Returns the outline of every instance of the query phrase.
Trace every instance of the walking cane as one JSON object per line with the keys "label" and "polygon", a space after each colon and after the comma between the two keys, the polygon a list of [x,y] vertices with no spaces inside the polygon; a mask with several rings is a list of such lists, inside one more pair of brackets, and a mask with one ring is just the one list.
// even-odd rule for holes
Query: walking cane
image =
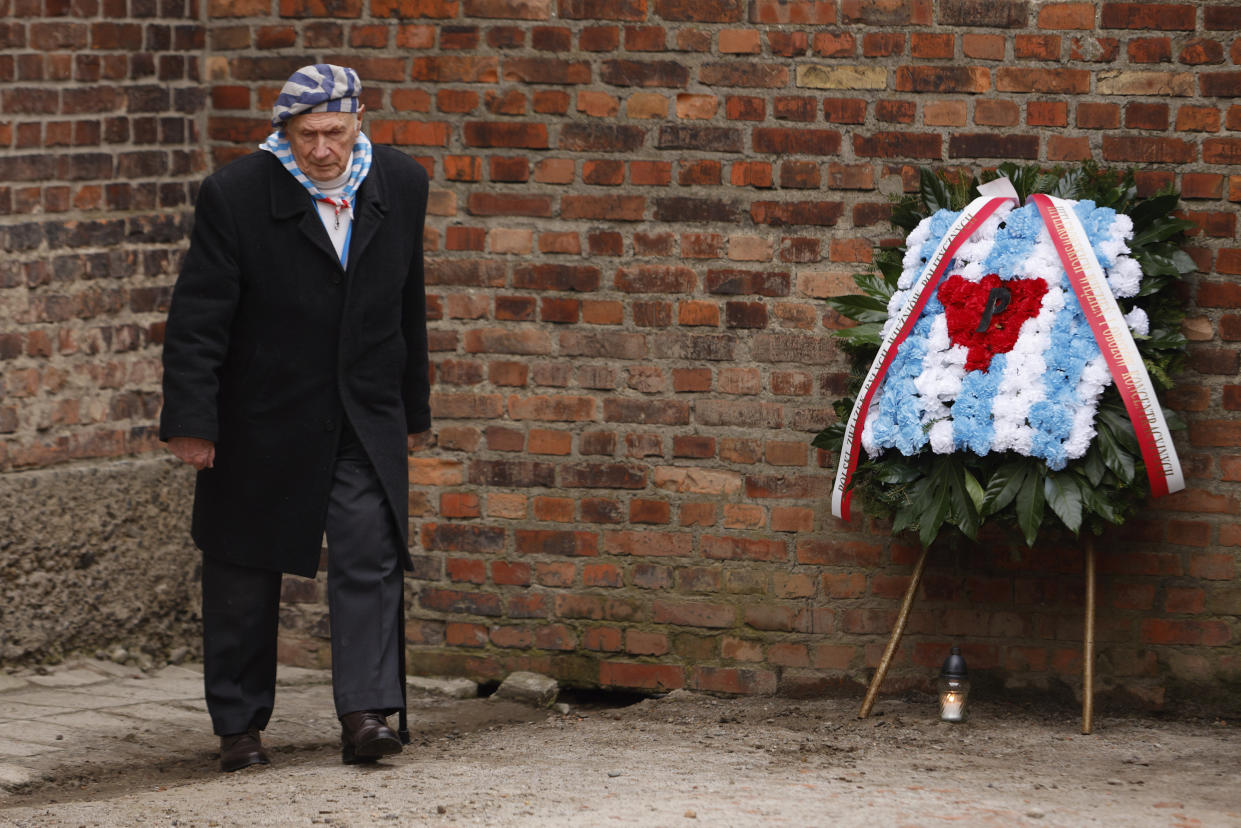
{"label": "walking cane", "polygon": [[398,605],[397,641],[399,652],[399,671],[402,696],[402,705],[399,711],[398,726],[398,736],[402,745],[408,745],[411,741],[407,718],[407,685],[406,670],[407,672],[404,622],[405,618],[404,609],[404,578],[402,572],[400,598]]}

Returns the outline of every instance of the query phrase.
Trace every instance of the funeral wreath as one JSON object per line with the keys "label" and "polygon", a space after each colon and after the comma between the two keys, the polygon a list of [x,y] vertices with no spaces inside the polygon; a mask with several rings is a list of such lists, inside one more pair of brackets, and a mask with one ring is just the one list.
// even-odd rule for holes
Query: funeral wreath
{"label": "funeral wreath", "polygon": [[1031,546],[1042,531],[1101,532],[1106,523],[1121,524],[1148,497],[1184,487],[1168,431],[1180,420],[1160,407],[1156,393],[1168,391],[1184,357],[1182,278],[1196,269],[1182,246],[1191,223],[1175,215],[1179,194],[1169,191],[1139,197],[1133,174],[1086,165],[1048,170],[1005,164],[976,178],[966,173],[920,172],[920,188],[894,205],[890,222],[905,235],[903,245],[877,247],[874,271],[854,275],[860,293],[829,298],[828,304],[848,321],[835,333],[848,356],[852,373],[848,396],[834,402],[838,420],[813,440],[840,459],[833,510],[845,518],[855,495],[868,513],[890,520],[893,532],[914,531],[925,547],[947,526],[974,540],[985,523],[1014,527]]}

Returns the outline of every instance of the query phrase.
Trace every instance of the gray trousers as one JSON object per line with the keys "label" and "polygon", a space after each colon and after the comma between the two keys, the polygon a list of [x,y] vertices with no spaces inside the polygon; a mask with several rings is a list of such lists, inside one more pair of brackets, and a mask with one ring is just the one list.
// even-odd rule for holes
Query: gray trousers
{"label": "gray trousers", "polygon": [[[352,428],[346,424],[338,451],[326,525],[333,690],[337,716],[363,710],[390,714],[404,706],[399,647],[403,646],[403,619],[399,619],[403,585],[400,554],[403,543],[394,523],[379,480]],[[204,556],[202,579],[205,695],[215,734],[226,735],[266,727],[274,706],[281,572],[237,566]]]}

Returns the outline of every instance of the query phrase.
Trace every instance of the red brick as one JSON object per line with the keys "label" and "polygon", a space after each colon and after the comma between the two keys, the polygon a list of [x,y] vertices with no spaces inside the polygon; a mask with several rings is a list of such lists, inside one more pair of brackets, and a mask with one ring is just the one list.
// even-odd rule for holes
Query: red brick
{"label": "red brick", "polygon": [[804,122],[812,122],[818,119],[818,102],[816,98],[801,96],[778,96],[773,99],[773,116],[779,120],[788,120]]}
{"label": "red brick", "polygon": [[646,200],[643,196],[564,196],[561,201],[561,217],[565,219],[587,219],[621,221],[641,221],[644,216]]}
{"label": "red brick", "polygon": [[411,79],[417,81],[440,83],[450,82],[465,83],[496,83],[499,79],[499,59],[492,57],[448,56],[414,58],[412,62]]}
{"label": "red brick", "polygon": [[1198,621],[1149,618],[1144,620],[1141,625],[1142,641],[1151,644],[1191,645],[1211,647],[1224,645],[1232,641],[1232,633],[1223,621]]}
{"label": "red brick", "polygon": [[769,30],[766,34],[769,48],[772,54],[783,57],[797,57],[806,54],[809,48],[810,39],[807,33],[803,31],[775,31]]}
{"label": "red brick", "polygon": [[910,49],[912,57],[924,59],[948,59],[954,57],[954,46],[955,40],[953,34],[937,34],[913,33],[910,37]]}
{"label": "red brick", "polygon": [[1163,133],[1168,129],[1169,119],[1168,103],[1132,103],[1124,108],[1124,126],[1128,129],[1156,129]]}
{"label": "red brick", "polygon": [[1202,142],[1202,161],[1208,164],[1241,165],[1241,139],[1220,138],[1218,139],[1207,139]]}
{"label": "red brick", "polygon": [[904,33],[886,32],[871,32],[863,35],[863,47],[862,52],[864,57],[870,58],[894,56],[903,54],[905,49],[905,37]]}
{"label": "red brick", "polygon": [[853,34],[845,32],[819,32],[814,35],[812,46],[815,53],[824,57],[835,58],[843,58],[855,56],[856,48],[856,40]]}
{"label": "red brick", "polygon": [[876,103],[874,112],[876,121],[888,123],[903,123],[908,124],[914,121],[916,110],[916,105],[913,101],[883,100]]}
{"label": "red brick", "polygon": [[1175,125],[1178,132],[1192,131],[1203,132],[1218,132],[1221,125],[1221,113],[1216,107],[1203,107],[1184,105],[1178,108]]}
{"label": "red brick", "polygon": [[822,25],[836,22],[836,12],[835,3],[828,0],[757,0],[750,4],[749,20],[753,23],[776,24],[799,24]]}
{"label": "red brick", "polygon": [[540,149],[548,148],[548,134],[546,126],[542,124],[506,122],[473,122],[465,122],[463,129],[463,136],[466,146],[485,147],[506,147]]}
{"label": "red brick", "polygon": [[1015,102],[1007,100],[980,100],[975,104],[974,117],[974,123],[983,126],[1004,126],[1011,127],[1018,123],[1020,115],[1020,109]]}
{"label": "red brick", "polygon": [[731,120],[741,120],[762,121],[766,116],[766,104],[763,99],[749,96],[728,96],[725,101],[726,117]]}
{"label": "red brick", "polygon": [[1092,29],[1094,26],[1096,3],[1064,2],[1062,3],[1050,3],[1041,7],[1038,12],[1037,22],[1040,29]]}
{"label": "red brick", "polygon": [[827,121],[832,123],[861,124],[865,121],[867,105],[865,100],[853,99],[827,98],[824,102],[824,114]]}
{"label": "red brick", "polygon": [[997,61],[1005,59],[1005,38],[999,35],[987,35],[971,33],[962,35],[962,52],[968,58]]}
{"label": "red brick", "polygon": [[654,13],[665,20],[718,23],[739,22],[743,19],[746,6],[745,0],[654,0]]}
{"label": "red brick", "polygon": [[1034,69],[1026,67],[1000,67],[995,70],[995,88],[1001,92],[1060,94],[1083,94],[1089,92],[1090,80],[1090,71],[1074,69]]}
{"label": "red brick", "polygon": [[582,647],[589,650],[612,652],[617,652],[623,649],[622,638],[622,631],[614,627],[600,627],[596,626],[585,629],[581,637]]}
{"label": "red brick", "polygon": [[942,152],[942,139],[940,134],[907,132],[879,132],[868,136],[859,134],[853,136],[854,153],[860,157],[934,159],[940,159]]}
{"label": "red brick", "polygon": [[932,3],[928,0],[910,0],[906,2],[895,2],[891,0],[842,0],[841,9],[841,21],[848,23],[859,23],[876,26],[930,25],[932,21]]}
{"label": "red brick", "polygon": [[1130,40],[1127,45],[1127,52],[1131,63],[1138,64],[1149,64],[1170,62],[1172,57],[1170,38],[1156,37],[1154,38],[1138,38]]}
{"label": "red brick", "polygon": [[[1196,160],[1196,151],[1193,145],[1180,139],[1156,137],[1128,137],[1105,135],[1103,139],[1103,160],[1111,162],[1167,163],[1187,163]],[[1204,161],[1206,151],[1204,146]]]}
{"label": "red brick", "polygon": [[653,602],[653,620],[657,623],[684,626],[714,628],[725,628],[733,626],[736,622],[737,609],[728,605],[662,599]]}
{"label": "red brick", "polygon": [[932,92],[940,94],[955,93],[980,93],[988,91],[991,86],[989,69],[982,67],[956,66],[927,66],[918,65],[899,67],[896,73],[896,90],[903,92]]}
{"label": "red brick", "polygon": [[1014,56],[1020,60],[1058,61],[1060,59],[1061,37],[1054,35],[1017,35],[1014,39]]}
{"label": "red brick", "polygon": [[669,665],[616,662],[608,661],[599,665],[599,679],[601,685],[644,689],[658,691],[665,691],[679,689],[685,686],[684,674],[681,667]]}
{"label": "red brick", "polygon": [[1067,103],[1063,102],[1032,101],[1026,104],[1026,123],[1030,126],[1039,126],[1062,127],[1067,126],[1068,122],[1067,114],[1068,110]]}
{"label": "red brick", "polygon": [[1102,6],[1100,21],[1101,28],[1126,29],[1146,29],[1158,31],[1193,30],[1196,24],[1196,13],[1195,6],[1187,3],[1139,3],[1105,2]]}

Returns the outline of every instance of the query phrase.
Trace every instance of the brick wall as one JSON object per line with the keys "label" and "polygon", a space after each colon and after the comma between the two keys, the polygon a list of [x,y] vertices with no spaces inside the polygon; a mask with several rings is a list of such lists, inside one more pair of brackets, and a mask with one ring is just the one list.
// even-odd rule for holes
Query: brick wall
{"label": "brick wall", "polygon": [[[1102,543],[1098,669],[1102,687],[1148,704],[1235,686],[1241,677],[1236,576],[1241,386],[1234,384],[1241,331],[1237,203],[1241,201],[1240,4],[911,0],[208,0],[204,75],[210,103],[204,146],[212,166],[245,152],[266,133],[263,114],[290,70],[317,59],[351,63],[364,76],[371,137],[406,149],[433,177],[428,233],[436,423],[433,443],[413,458],[410,493],[418,578],[410,582],[409,644],[414,670],[492,678],[527,667],[586,684],[741,692],[853,690],[876,663],[917,550],[860,519],[844,526],[829,513],[830,462],[807,445],[847,381],[822,298],[846,290],[878,240],[889,239],[888,198],[912,186],[916,164],[980,167],[1006,159],[1138,166],[1143,189],[1181,188],[1203,274],[1188,285],[1192,355],[1173,403],[1192,424],[1179,442],[1190,485]],[[951,640],[960,641],[976,673],[1015,686],[1074,686],[1080,670],[1081,552],[1066,543],[1029,550],[1000,543],[938,550],[887,688],[926,686]],[[309,664],[326,659],[322,582],[289,581],[284,657]],[[8,462],[39,440],[32,404],[11,379],[60,356],[29,355],[23,326],[18,353],[5,363]],[[9,115],[14,146],[23,120],[51,123],[50,114]],[[48,408],[71,396],[55,387],[38,391]]]}
{"label": "brick wall", "polygon": [[159,347],[162,318],[186,232],[192,191],[205,166],[198,127],[207,99],[198,74],[204,34],[195,0],[2,0],[4,22],[0,23],[0,334],[0,471],[154,450],[153,421],[159,407]]}

